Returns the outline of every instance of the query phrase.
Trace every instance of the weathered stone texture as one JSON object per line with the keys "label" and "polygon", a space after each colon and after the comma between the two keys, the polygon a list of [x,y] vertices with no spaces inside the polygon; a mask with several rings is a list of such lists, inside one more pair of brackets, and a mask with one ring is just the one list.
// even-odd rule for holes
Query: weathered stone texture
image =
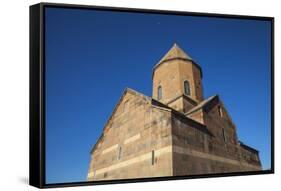
{"label": "weathered stone texture", "polygon": [[[201,82],[202,74],[200,67],[193,62],[191,58],[175,45],[158,64],[153,71],[153,98],[148,97],[133,90],[127,88],[104,127],[103,132],[91,151],[91,160],[88,173],[88,180],[92,181],[116,179],[129,179],[151,177],[186,175],[251,171],[261,170],[261,166],[258,151],[244,144],[238,140],[235,124],[234,124],[222,102],[217,95],[204,100],[202,86]],[[188,80],[190,84],[190,95],[184,95],[184,80]],[[161,85],[162,89],[162,99],[157,101],[157,89]]]}
{"label": "weathered stone texture", "polygon": [[[92,159],[89,172],[96,175],[94,176],[88,176],[90,180],[117,178],[131,178],[142,177],[165,176],[172,175],[171,170],[171,155],[166,156],[164,155],[156,156],[158,150],[171,144],[171,118],[170,113],[165,110],[163,110],[151,107],[149,99],[143,97],[135,96],[127,92],[119,104],[119,106],[114,113],[104,131],[103,137],[97,144],[95,149],[92,154]],[[114,165],[125,162],[122,167],[107,171],[103,173],[99,173],[99,170]],[[151,154],[154,149],[155,151],[155,165],[149,165],[152,160]],[[139,161],[138,156],[148,155],[143,161]],[[130,161],[132,159],[137,160],[124,165],[126,161]],[[118,158],[120,147],[121,149],[120,158]],[[105,153],[103,151],[109,149],[109,151]],[[124,111],[124,104],[126,108]]]}
{"label": "weathered stone texture", "polygon": [[[152,96],[154,99],[158,99],[158,87],[162,86],[162,97],[160,101],[165,104],[167,104],[171,107],[181,112],[185,112],[192,108],[198,102],[203,101],[203,92],[201,84],[201,68],[187,55],[176,45],[174,45],[165,56],[157,65],[153,71],[153,92]],[[190,95],[185,95],[184,80],[189,82],[190,91]],[[187,96],[190,99],[186,99]]]}

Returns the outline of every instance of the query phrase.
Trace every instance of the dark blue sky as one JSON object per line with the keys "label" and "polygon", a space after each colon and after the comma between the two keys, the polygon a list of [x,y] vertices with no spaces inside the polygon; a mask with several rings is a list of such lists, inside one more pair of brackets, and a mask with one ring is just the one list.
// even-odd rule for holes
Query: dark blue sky
{"label": "dark blue sky", "polygon": [[152,68],[171,47],[175,41],[184,50],[203,68],[203,86],[205,98],[215,94],[219,94],[237,127],[239,140],[259,150],[264,170],[270,168],[270,139],[271,118],[270,93],[271,33],[270,22],[266,21],[215,18],[151,14],[111,12],[73,9],[46,8],[46,142],[46,183],[52,183],[85,181],[90,159],[90,149],[100,135],[103,127],[125,88],[129,87],[150,96],[152,92]]}

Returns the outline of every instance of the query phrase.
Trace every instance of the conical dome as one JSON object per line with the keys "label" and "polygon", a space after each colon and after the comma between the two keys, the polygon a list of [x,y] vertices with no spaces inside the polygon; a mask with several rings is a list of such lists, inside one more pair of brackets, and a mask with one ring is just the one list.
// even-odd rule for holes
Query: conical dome
{"label": "conical dome", "polygon": [[174,44],[170,49],[154,67],[153,69],[152,78],[154,75],[154,70],[163,63],[167,61],[175,60],[178,59],[183,60],[190,61],[200,70],[200,74],[202,78],[202,74],[201,67],[185,52],[175,43]]}
{"label": "conical dome", "polygon": [[178,58],[179,59],[184,59],[191,60],[192,62],[192,58],[186,53],[175,43],[172,47],[166,54],[158,63],[157,65],[165,61]]}

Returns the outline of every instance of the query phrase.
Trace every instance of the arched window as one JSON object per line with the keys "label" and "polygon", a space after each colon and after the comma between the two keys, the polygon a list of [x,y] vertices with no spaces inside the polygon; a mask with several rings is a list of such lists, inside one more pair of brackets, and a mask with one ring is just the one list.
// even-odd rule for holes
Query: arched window
{"label": "arched window", "polygon": [[186,95],[190,95],[190,86],[188,81],[186,79],[184,82],[184,94]]}
{"label": "arched window", "polygon": [[157,99],[160,100],[162,99],[162,87],[160,86],[159,85],[157,95]]}

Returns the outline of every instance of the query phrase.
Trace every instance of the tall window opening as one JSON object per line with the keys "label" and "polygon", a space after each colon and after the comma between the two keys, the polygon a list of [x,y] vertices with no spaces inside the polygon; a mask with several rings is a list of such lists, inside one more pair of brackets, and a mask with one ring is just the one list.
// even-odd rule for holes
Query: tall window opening
{"label": "tall window opening", "polygon": [[158,86],[157,97],[158,100],[161,100],[162,98],[162,87],[160,86]]}
{"label": "tall window opening", "polygon": [[152,151],[152,156],[151,161],[151,165],[154,165],[155,157],[155,153],[153,149]]}
{"label": "tall window opening", "polygon": [[222,109],[219,105],[218,108],[219,116],[222,117],[223,115]]}
{"label": "tall window opening", "polygon": [[224,128],[222,128],[222,134],[224,142],[226,143],[226,137]]}
{"label": "tall window opening", "polygon": [[95,179],[96,175],[96,170],[94,170],[94,174],[93,179]]}
{"label": "tall window opening", "polygon": [[117,159],[118,160],[122,159],[121,158],[122,147],[120,146],[118,150]]}
{"label": "tall window opening", "polygon": [[186,95],[190,95],[190,85],[188,81],[186,79],[184,82],[184,94]]}
{"label": "tall window opening", "polygon": [[127,111],[129,104],[128,100],[127,99],[124,103],[123,110],[123,112]]}

